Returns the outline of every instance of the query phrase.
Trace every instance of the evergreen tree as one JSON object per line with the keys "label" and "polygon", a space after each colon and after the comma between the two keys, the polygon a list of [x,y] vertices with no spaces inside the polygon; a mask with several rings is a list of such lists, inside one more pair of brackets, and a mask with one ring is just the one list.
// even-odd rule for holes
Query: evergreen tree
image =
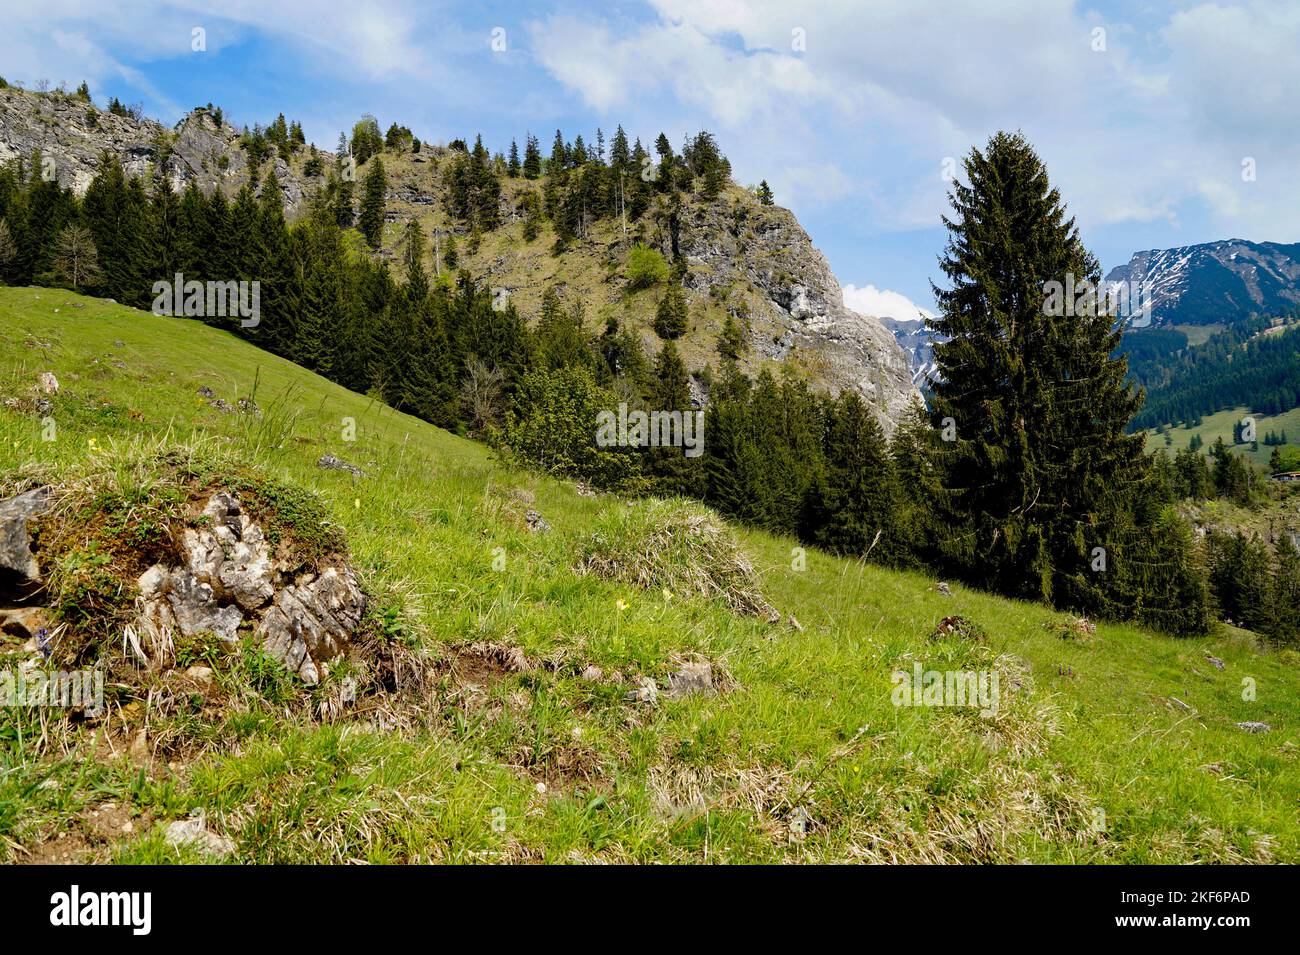
{"label": "evergreen tree", "polygon": [[317,213],[293,233],[295,251],[302,277],[302,290],[296,322],[296,338],[293,348],[295,361],[328,377],[334,373],[339,356],[339,308],[345,272],[345,263],[340,230],[327,214]]}
{"label": "evergreen tree", "polygon": [[1287,534],[1282,534],[1275,544],[1276,566],[1270,595],[1269,622],[1268,634],[1277,642],[1293,646],[1300,642],[1300,554]]}
{"label": "evergreen tree", "polygon": [[560,130],[557,128],[554,138],[547,172],[553,175],[566,169],[569,162],[569,153]]}
{"label": "evergreen tree", "polygon": [[721,357],[733,361],[739,361],[745,353],[747,343],[744,329],[729,312],[718,340],[717,349]]}
{"label": "evergreen tree", "polygon": [[669,340],[680,337],[686,330],[688,322],[688,313],[684,294],[679,286],[672,284],[667,289],[657,308],[654,324],[655,331],[662,339]]}
{"label": "evergreen tree", "polygon": [[[699,457],[688,458],[685,453],[683,433],[683,447],[667,446],[651,447],[646,453],[647,469],[651,476],[653,493],[662,496],[701,496],[705,488],[707,476]],[[689,375],[674,343],[668,340],[663,346],[655,363],[653,392],[650,398],[651,412],[680,413],[685,428],[686,417],[694,414],[690,394]],[[698,438],[701,432],[692,432]]]}
{"label": "evergreen tree", "polygon": [[525,155],[523,165],[523,171],[525,179],[534,180],[540,177],[541,170],[541,158],[538,140],[529,133],[526,137]]}
{"label": "evergreen tree", "polygon": [[4,218],[0,218],[0,282],[8,272],[9,267],[17,255],[17,248],[14,242],[7,222]]}
{"label": "evergreen tree", "polygon": [[1078,582],[1090,570],[1088,559],[1094,548],[1106,546],[1105,529],[1119,524],[1124,498],[1138,471],[1142,437],[1124,435],[1125,426],[1142,401],[1126,384],[1126,360],[1112,357],[1121,335],[1098,308],[1082,315],[1056,314],[1046,297],[1048,282],[1100,281],[1100,266],[1084,247],[1037,155],[1021,136],[998,133],[983,152],[974,148],[964,164],[969,185],[955,182],[950,198],[957,216],[943,219],[951,234],[941,268],[953,287],[935,290],[941,313],[934,329],[947,340],[934,345],[939,378],[934,387],[932,421],[956,430],[942,457],[946,507],[955,531],[948,542],[948,553],[967,577],[1010,594],[1073,604],[1083,601]]}
{"label": "evergreen tree", "polygon": [[537,356],[539,367],[553,371],[578,365],[589,366],[594,365],[591,347],[583,328],[581,306],[577,305],[571,310],[565,311],[554,286],[548,286],[543,293],[541,309],[535,332]]}
{"label": "evergreen tree", "polygon": [[377,158],[367,172],[363,184],[363,195],[359,220],[359,227],[368,245],[373,249],[379,249],[382,241],[382,235],[385,218],[385,203],[387,182],[382,160]]}
{"label": "evergreen tree", "polygon": [[760,204],[769,206],[774,204],[774,197],[771,189],[766,180],[762,180],[757,188],[756,193],[757,198]]}
{"label": "evergreen tree", "polygon": [[619,125],[614,136],[611,147],[610,158],[611,166],[621,170],[629,167],[631,163],[631,157],[627,137],[621,125]]}
{"label": "evergreen tree", "polygon": [[828,410],[825,437],[825,471],[819,474],[810,489],[803,536],[836,553],[856,556],[870,554],[877,560],[889,560],[895,548],[896,488],[892,466],[883,433],[872,412],[855,392],[845,390]]}
{"label": "evergreen tree", "polygon": [[[269,172],[263,185],[258,204],[255,240],[257,267],[253,278],[260,282],[260,305],[262,313],[259,324],[247,333],[264,347],[294,360],[293,348],[297,338],[297,324],[302,292],[302,277],[296,272],[292,242],[284,216],[282,189],[274,172]],[[330,218],[328,210],[318,210],[313,214]]]}
{"label": "evergreen tree", "polygon": [[508,165],[508,174],[510,178],[518,178],[521,171],[521,167],[518,147],[516,141],[512,139],[510,147]]}

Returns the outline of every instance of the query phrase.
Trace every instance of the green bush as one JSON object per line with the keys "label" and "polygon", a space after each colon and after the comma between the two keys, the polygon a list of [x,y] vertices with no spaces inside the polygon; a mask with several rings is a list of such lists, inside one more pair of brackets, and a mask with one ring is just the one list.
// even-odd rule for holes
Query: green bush
{"label": "green bush", "polygon": [[633,291],[650,287],[663,281],[668,277],[669,271],[667,263],[658,251],[638,242],[629,252],[626,269],[627,287]]}
{"label": "green bush", "polygon": [[530,465],[558,475],[581,478],[601,487],[623,487],[637,475],[638,465],[635,449],[603,448],[596,444],[598,417],[601,411],[616,412],[619,399],[598,385],[585,368],[567,367],[556,371],[536,371],[524,377],[516,397],[515,409],[507,418],[501,438],[512,455]]}

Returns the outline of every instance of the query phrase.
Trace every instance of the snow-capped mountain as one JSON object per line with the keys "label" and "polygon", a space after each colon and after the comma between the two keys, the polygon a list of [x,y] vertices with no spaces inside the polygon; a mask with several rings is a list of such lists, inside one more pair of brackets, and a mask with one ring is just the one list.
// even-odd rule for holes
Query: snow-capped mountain
{"label": "snow-capped mountain", "polygon": [[921,318],[908,320],[883,317],[879,320],[894,336],[896,340],[907,356],[912,376],[913,385],[920,388],[935,375],[933,344],[936,339],[934,333],[927,328],[925,320]]}
{"label": "snow-capped mountain", "polygon": [[1150,325],[1195,324],[1229,324],[1257,315],[1287,315],[1300,309],[1300,244],[1259,243],[1233,239],[1164,250],[1152,250],[1135,253],[1127,264],[1112,269],[1106,277],[1107,282],[1129,282],[1151,301]]}

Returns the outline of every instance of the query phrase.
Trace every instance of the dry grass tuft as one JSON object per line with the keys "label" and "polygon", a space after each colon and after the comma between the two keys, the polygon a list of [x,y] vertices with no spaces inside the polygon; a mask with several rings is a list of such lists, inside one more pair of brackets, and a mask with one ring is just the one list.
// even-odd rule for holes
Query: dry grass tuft
{"label": "dry grass tuft", "polygon": [[645,589],[663,588],[683,596],[722,600],[734,612],[761,617],[775,624],[781,616],[763,596],[753,564],[720,519],[710,510],[687,501],[650,499],[603,514],[594,533],[580,549],[578,570]]}

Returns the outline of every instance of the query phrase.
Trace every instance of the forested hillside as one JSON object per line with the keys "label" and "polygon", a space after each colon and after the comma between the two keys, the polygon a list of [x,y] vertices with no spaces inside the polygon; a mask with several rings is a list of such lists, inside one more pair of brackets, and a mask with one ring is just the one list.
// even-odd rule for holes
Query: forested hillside
{"label": "forested hillside", "polygon": [[[414,257],[434,285],[455,286],[462,270],[491,293],[494,308],[513,304],[525,323],[537,324],[548,290],[595,336],[612,323],[639,339],[642,350],[656,354],[665,338],[673,338],[689,370],[696,404],[705,401],[721,338],[739,346],[738,362],[752,376],[765,367],[798,377],[820,391],[856,390],[888,431],[914,398],[905,356],[877,320],[848,311],[830,267],[790,212],[776,204],[766,184],[743,188],[730,181],[730,165],[711,133],[697,133],[675,148],[662,133],[643,141],[619,129],[567,136],[557,130],[549,149],[528,133],[493,154],[480,138],[431,145],[395,121],[383,133],[377,120],[365,115],[330,153],[305,141],[300,124],[284,117],[238,129],[212,104],[192,111],[170,130],[115,102],[102,112],[85,94],[33,93],[0,87],[0,153],[34,177],[83,197],[109,156],[139,188],[119,228],[150,234],[97,240],[132,248],[133,262],[106,246],[105,281],[89,288],[144,307],[153,300],[152,284],[181,270],[188,278],[259,279],[279,292],[261,303],[268,320],[280,328],[263,342],[288,356],[300,324],[351,327],[354,310],[382,311],[385,303],[359,278],[343,274],[343,259],[365,258],[399,276]],[[289,244],[278,226],[251,228],[250,210],[274,202],[277,195],[289,227],[332,221],[342,234]],[[50,269],[49,256],[39,262],[19,260],[8,280],[22,282]],[[56,203],[34,246],[48,249],[64,211]],[[338,306],[320,287],[339,283],[362,305]],[[186,242],[211,251],[204,274]],[[166,204],[168,221],[153,228],[162,207],[143,212],[143,201]],[[302,354],[309,362],[332,360],[310,344]],[[25,213],[10,213],[14,235],[25,228]],[[349,246],[345,254],[327,249],[338,241]],[[309,288],[308,272],[322,276]],[[174,196],[158,198],[164,184]]]}
{"label": "forested hillside", "polygon": [[[1171,633],[1204,633],[1214,617],[1214,593],[1189,529],[1172,507],[1182,494],[1167,461],[1143,455],[1141,439],[1124,433],[1142,411],[1106,316],[1052,320],[1034,297],[1018,297],[1018,315],[990,316],[981,304],[1007,294],[1003,285],[1041,290],[1058,275],[1099,276],[1037,157],[1022,138],[999,136],[965,160],[969,181],[990,184],[987,194],[954,184],[953,245],[941,265],[952,287],[941,291],[931,408],[899,406],[880,380],[829,391],[787,359],[778,370],[756,352],[754,294],[771,304],[772,289],[790,290],[787,312],[811,326],[844,310],[823,276],[811,285],[791,281],[788,270],[809,274],[805,251],[770,246],[790,234],[765,185],[751,194],[730,183],[728,162],[709,133],[698,133],[677,152],[662,134],[651,152],[617,128],[611,139],[556,136],[546,157],[534,135],[494,157],[479,139],[431,148],[395,122],[385,134],[365,117],[331,156],[305,144],[296,125],[281,118],[241,134],[241,183],[230,196],[218,179],[206,193],[197,174],[177,193],[169,176],[129,173],[106,151],[82,194],[50,175],[40,154],[17,157],[0,169],[0,224],[6,281],[92,290],[126,304],[215,324],[342,385],[439,426],[483,439],[515,461],[627,493],[697,497],[746,523],[843,553],[903,567],[925,566],[996,591],[1100,616],[1135,619]],[[276,171],[319,180],[293,219]],[[1051,241],[1029,261],[1016,257],[1017,237],[1041,228]],[[212,310],[213,286],[239,291],[238,308]],[[550,277],[524,287],[494,284],[524,268]],[[1248,343],[1271,354],[1292,339],[1284,334]],[[681,427],[698,422],[699,441],[684,442]],[[595,425],[604,415],[620,423],[608,434]],[[1138,373],[1155,378],[1154,360],[1137,363]],[[586,264],[547,272],[540,262]],[[1219,481],[1227,494],[1250,477]],[[731,246],[701,250],[723,233]],[[744,285],[717,282],[739,269]]]}
{"label": "forested hillside", "polygon": [[1155,329],[1129,333],[1122,342],[1134,377],[1146,390],[1145,403],[1130,425],[1136,430],[1162,425],[1198,422],[1202,417],[1242,405],[1261,415],[1278,415],[1300,405],[1300,323],[1295,319],[1260,318],[1241,322],[1211,336],[1204,344],[1189,348],[1182,332]]}

